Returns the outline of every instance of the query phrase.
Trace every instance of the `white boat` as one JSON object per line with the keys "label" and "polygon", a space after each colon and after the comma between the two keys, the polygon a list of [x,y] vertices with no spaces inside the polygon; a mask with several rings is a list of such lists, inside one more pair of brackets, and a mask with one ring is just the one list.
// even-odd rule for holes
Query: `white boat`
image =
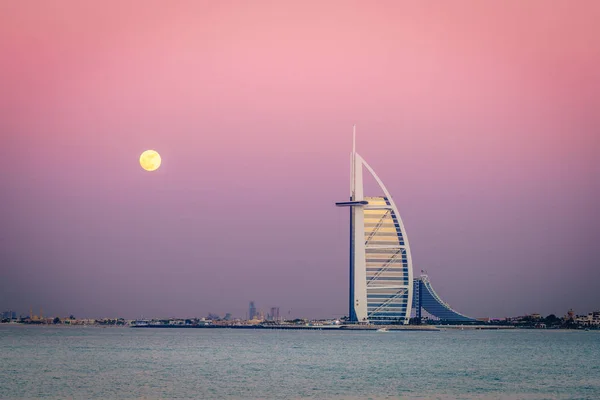
{"label": "white boat", "polygon": [[389,329],[384,327],[382,328],[377,329],[377,332],[389,332]]}

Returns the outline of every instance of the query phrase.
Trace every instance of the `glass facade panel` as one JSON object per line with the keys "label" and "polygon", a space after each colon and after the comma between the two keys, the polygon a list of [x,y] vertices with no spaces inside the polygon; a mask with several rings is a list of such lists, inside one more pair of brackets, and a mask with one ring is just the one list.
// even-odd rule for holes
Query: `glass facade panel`
{"label": "glass facade panel", "polygon": [[[387,198],[383,197],[364,197],[370,203],[364,211],[367,294],[367,308],[368,318],[371,323],[379,323],[404,322],[409,299],[408,294],[409,277],[408,270],[407,252],[404,248],[403,232]],[[387,209],[369,210],[373,206],[387,207]],[[387,248],[379,248],[375,246],[384,246]]]}
{"label": "glass facade panel", "polygon": [[435,317],[445,321],[466,322],[476,321],[456,311],[443,301],[433,289],[427,275],[422,276],[414,279],[413,286],[413,302],[415,309],[415,315],[420,318],[420,308],[422,308]]}

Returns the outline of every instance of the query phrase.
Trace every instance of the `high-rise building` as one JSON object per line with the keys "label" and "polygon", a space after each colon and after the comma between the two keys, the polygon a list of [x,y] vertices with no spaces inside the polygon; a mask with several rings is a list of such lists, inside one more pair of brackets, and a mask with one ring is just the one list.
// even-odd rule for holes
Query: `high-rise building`
{"label": "high-rise building", "polygon": [[7,310],[9,311],[2,312],[0,320],[1,319],[16,319],[17,317],[16,312],[15,312],[11,310]]}
{"label": "high-rise building", "polygon": [[269,319],[273,321],[279,321],[280,319],[279,307],[271,307],[269,316],[268,320]]}
{"label": "high-rise building", "polygon": [[[336,203],[337,206],[346,206],[350,208],[350,281],[349,322],[382,324],[391,323],[407,324],[410,318],[413,292],[412,262],[410,248],[404,227],[397,208],[388,190],[366,161],[356,151],[354,132],[351,159],[351,177],[350,200]],[[363,167],[372,176],[384,195],[365,197],[363,187]]]}
{"label": "high-rise building", "polygon": [[249,312],[248,319],[250,320],[254,319],[255,316],[257,316],[257,311],[255,306],[254,301],[250,301],[249,306]]}

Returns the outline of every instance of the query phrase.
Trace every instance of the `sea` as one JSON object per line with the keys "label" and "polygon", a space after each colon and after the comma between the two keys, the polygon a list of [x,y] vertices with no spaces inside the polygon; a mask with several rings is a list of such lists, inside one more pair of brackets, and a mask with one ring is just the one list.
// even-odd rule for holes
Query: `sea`
{"label": "sea", "polygon": [[0,328],[0,399],[374,399],[600,399],[600,331],[526,330],[448,330],[435,332],[313,331],[213,329],[172,329],[29,326],[2,324]]}

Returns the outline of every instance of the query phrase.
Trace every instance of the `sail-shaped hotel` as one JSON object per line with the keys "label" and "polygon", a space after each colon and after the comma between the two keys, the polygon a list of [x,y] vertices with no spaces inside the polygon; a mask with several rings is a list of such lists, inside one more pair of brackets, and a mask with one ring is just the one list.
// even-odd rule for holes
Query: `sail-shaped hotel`
{"label": "sail-shaped hotel", "polygon": [[[350,284],[349,317],[350,322],[381,324],[399,323],[406,324],[410,320],[413,291],[412,262],[410,248],[404,227],[397,208],[386,187],[370,166],[356,151],[354,131],[351,159],[351,181],[350,200],[336,203],[337,206],[350,208]],[[384,195],[376,197],[365,196],[363,189],[363,168],[374,178]]]}
{"label": "sail-shaped hotel", "polygon": [[[350,208],[350,275],[349,322],[377,324],[408,324],[413,306],[416,318],[420,321],[424,309],[433,318],[445,321],[474,322],[475,320],[454,310],[435,293],[427,275],[422,275],[413,280],[413,268],[410,248],[404,226],[397,208],[387,188],[369,165],[356,151],[355,131],[351,157],[351,185],[349,201],[337,202],[337,206]],[[383,193],[383,196],[364,196],[363,169],[372,176]]]}

